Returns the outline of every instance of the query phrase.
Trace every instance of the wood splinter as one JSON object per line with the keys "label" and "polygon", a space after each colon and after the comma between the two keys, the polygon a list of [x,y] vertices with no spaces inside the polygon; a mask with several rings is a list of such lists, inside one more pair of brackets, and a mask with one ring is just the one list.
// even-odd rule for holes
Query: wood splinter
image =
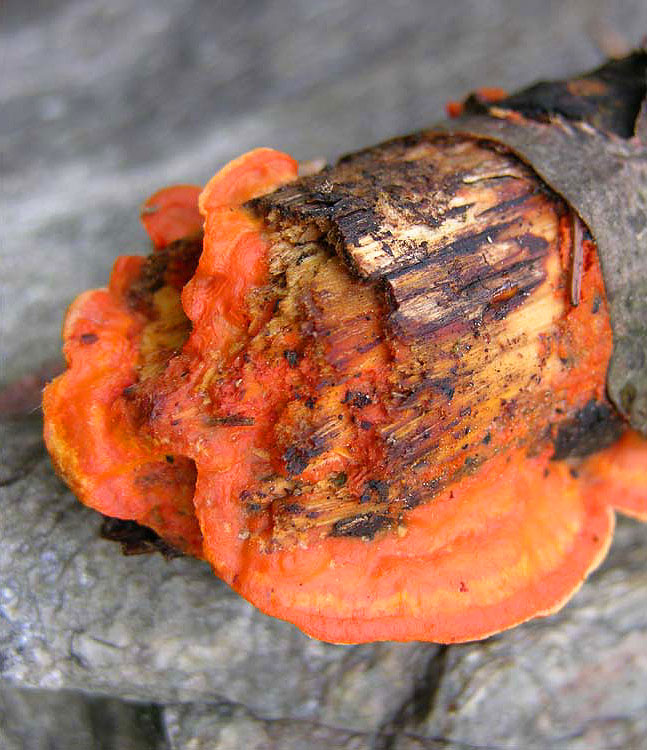
{"label": "wood splinter", "polygon": [[571,281],[571,304],[575,306],[579,305],[581,294],[581,288],[584,258],[583,229],[581,221],[574,210],[571,215],[572,221],[572,258]]}

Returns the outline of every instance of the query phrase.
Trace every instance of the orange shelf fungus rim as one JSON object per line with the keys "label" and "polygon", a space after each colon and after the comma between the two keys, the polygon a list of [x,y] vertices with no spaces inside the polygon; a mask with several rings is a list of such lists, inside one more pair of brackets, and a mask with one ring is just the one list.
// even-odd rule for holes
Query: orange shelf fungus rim
{"label": "orange shelf fungus rim", "polygon": [[198,204],[200,214],[206,218],[213,210],[228,207],[236,208],[248,201],[270,192],[295,179],[298,172],[298,163],[289,155],[270,148],[261,147],[248,152],[230,161],[209,180],[199,195]]}
{"label": "orange shelf fungus rim", "polygon": [[173,242],[198,233],[202,230],[202,216],[198,209],[198,200],[202,187],[194,185],[183,184],[169,186],[156,192],[145,201],[140,212],[140,219],[155,248],[159,249]]}
{"label": "orange shelf fungus rim", "polygon": [[578,469],[580,477],[585,480],[589,491],[598,501],[610,504],[617,512],[647,523],[647,491],[645,475],[647,471],[647,440],[636,431],[628,429],[615,444],[586,458]]}
{"label": "orange shelf fungus rim", "polygon": [[[583,498],[578,485],[564,465],[549,464],[547,457],[529,460],[519,452],[508,462],[505,454],[494,461],[484,477],[463,479],[428,505],[410,512],[404,536],[389,537],[383,544],[367,545],[353,575],[347,568],[343,547],[349,546],[347,540],[335,540],[337,549],[329,554],[330,567],[320,560],[317,587],[327,593],[313,592],[311,605],[306,605],[298,583],[291,590],[296,601],[301,597],[301,605],[291,604],[289,592],[281,592],[278,582],[287,578],[279,560],[266,570],[259,570],[261,563],[234,580],[233,587],[267,614],[290,621],[311,637],[336,643],[354,643],[387,640],[455,643],[479,640],[522,623],[534,617],[552,614],[574,595],[589,574],[602,562],[612,541],[615,515],[610,506]],[[518,559],[509,552],[514,546],[491,532],[483,533],[460,526],[461,518],[452,519],[457,525],[444,544],[454,549],[449,554],[444,546],[425,556],[411,555],[410,546],[424,543],[426,521],[445,512],[433,505],[451,507],[450,516],[456,514],[456,505],[507,488],[510,518],[490,519],[494,526],[511,523],[508,537],[529,532],[517,515],[520,484],[525,491],[524,506],[531,521],[541,499],[530,492],[532,482],[541,483],[548,468],[553,484],[571,497],[573,518],[561,518],[563,528],[556,522],[552,530],[559,532],[572,544],[562,551],[560,565],[538,574],[519,588],[514,588],[513,573],[516,565],[523,570],[523,555]],[[378,594],[379,582],[370,581],[382,560],[400,586],[381,601]],[[336,597],[346,605],[354,597],[358,598],[357,611],[334,617]],[[496,558],[505,560],[505,568],[493,571],[490,589],[481,574]],[[469,556],[474,564],[472,576],[466,566],[456,567],[458,553],[464,559]],[[475,590],[482,589],[486,600],[471,597]],[[420,565],[436,570],[432,576],[419,569]],[[498,595],[497,587],[505,585],[511,591]],[[375,594],[375,598],[363,601],[364,591]],[[547,502],[546,512],[553,515],[553,503]],[[442,600],[455,602],[452,607],[442,607]],[[486,559],[488,543],[492,545],[491,559]],[[573,526],[575,517],[580,523],[567,533],[569,524]],[[552,486],[544,481],[544,490]]]}

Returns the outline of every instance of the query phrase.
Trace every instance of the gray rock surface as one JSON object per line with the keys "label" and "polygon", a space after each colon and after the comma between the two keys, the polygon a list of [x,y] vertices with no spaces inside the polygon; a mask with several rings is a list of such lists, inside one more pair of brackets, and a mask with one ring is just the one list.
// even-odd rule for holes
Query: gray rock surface
{"label": "gray rock surface", "polygon": [[[446,648],[428,644],[376,644],[352,648],[313,642],[291,626],[260,614],[192,559],[124,558],[115,544],[98,539],[99,518],[79,505],[54,474],[42,446],[38,413],[0,422],[0,747],[80,747],[182,750],[238,748],[364,748],[410,750],[475,747],[587,749],[638,748],[647,746],[647,530],[635,522],[622,522],[608,560],[562,613],[477,644]],[[58,355],[60,320],[69,301],[87,286],[102,285],[117,254],[147,250],[135,209],[148,194],[171,181],[203,181],[226,160],[253,146],[272,145],[302,158],[329,157],[424,125],[440,116],[445,101],[482,85],[519,86],[541,76],[564,75],[599,62],[599,44],[610,50],[637,43],[647,29],[647,8],[642,0],[536,2],[458,0],[452,3],[341,0],[213,3],[199,0],[74,0],[31,3],[9,0],[2,6],[0,99],[1,245],[0,383],[28,375]]]}
{"label": "gray rock surface", "polygon": [[132,704],[119,699],[84,695],[75,691],[65,690],[34,690],[0,686],[0,747],[5,750],[166,750],[168,746],[161,708],[154,704]]}

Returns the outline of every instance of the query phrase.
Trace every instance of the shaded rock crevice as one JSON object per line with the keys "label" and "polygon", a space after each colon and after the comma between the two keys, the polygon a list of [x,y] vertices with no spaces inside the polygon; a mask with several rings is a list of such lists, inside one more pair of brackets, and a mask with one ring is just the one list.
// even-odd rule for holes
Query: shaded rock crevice
{"label": "shaded rock crevice", "polygon": [[405,727],[410,728],[416,727],[428,717],[432,711],[446,669],[449,650],[449,646],[439,646],[428,659],[425,669],[414,684],[412,692],[392,717],[379,730],[372,744],[372,750],[395,750],[397,737]]}

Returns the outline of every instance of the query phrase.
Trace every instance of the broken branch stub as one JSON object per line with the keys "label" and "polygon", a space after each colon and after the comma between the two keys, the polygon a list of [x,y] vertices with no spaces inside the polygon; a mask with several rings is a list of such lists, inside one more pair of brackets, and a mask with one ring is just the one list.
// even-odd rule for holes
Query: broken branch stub
{"label": "broken branch stub", "polygon": [[[487,107],[474,96],[467,100],[461,117],[343,158],[334,166],[252,203],[256,211],[302,222],[312,222],[327,232],[338,253],[362,279],[384,281],[393,309],[389,320],[397,333],[409,339],[428,334],[459,319],[477,321],[508,288],[518,301],[539,282],[540,269],[531,263],[501,270],[496,280],[479,250],[482,241],[491,242],[511,231],[509,220],[528,195],[516,194],[514,185],[531,170],[578,214],[596,242],[600,253],[614,337],[614,349],[607,376],[607,391],[613,403],[634,428],[647,435],[647,113],[646,96],[647,52],[641,50],[621,60],[614,60],[592,73],[567,81],[538,84]],[[479,293],[457,295],[449,282],[452,258],[472,254]],[[469,152],[467,141],[476,139],[485,148],[505,147],[525,163],[493,154],[490,173],[486,163],[473,172],[467,158],[461,170],[461,151]],[[467,185],[500,178],[497,200],[477,211],[459,192]],[[576,264],[572,290],[573,305],[579,295],[579,273]],[[489,200],[482,189],[475,201]],[[439,273],[429,275],[430,267],[436,265]],[[426,290],[419,287],[424,272]]]}

